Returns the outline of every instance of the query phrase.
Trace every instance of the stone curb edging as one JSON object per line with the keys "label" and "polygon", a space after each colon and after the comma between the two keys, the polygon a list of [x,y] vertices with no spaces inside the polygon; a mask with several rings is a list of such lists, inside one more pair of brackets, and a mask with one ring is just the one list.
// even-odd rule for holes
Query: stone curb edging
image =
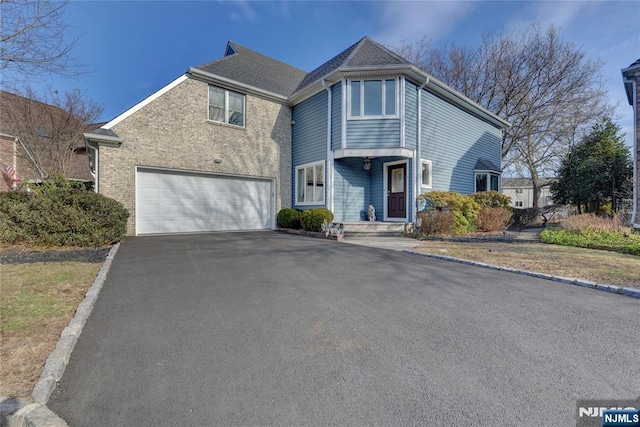
{"label": "stone curb edging", "polygon": [[104,283],[112,262],[121,244],[117,242],[111,249],[103,265],[86,294],[84,299],[78,306],[74,316],[63,331],[52,353],[48,356],[40,378],[33,389],[32,397],[35,403],[21,400],[11,399],[0,396],[0,419],[10,427],[68,427],[67,423],[46,407],[46,405],[58,382],[62,377],[76,343],[93,308]]}
{"label": "stone curb edging", "polygon": [[569,284],[595,289],[607,292],[614,293],[640,299],[640,289],[637,289],[597,283],[585,280],[552,275],[521,270],[506,267],[502,267],[484,263],[435,254],[424,253],[408,249],[402,251],[404,252],[457,263],[476,266],[496,270],[509,272]]}

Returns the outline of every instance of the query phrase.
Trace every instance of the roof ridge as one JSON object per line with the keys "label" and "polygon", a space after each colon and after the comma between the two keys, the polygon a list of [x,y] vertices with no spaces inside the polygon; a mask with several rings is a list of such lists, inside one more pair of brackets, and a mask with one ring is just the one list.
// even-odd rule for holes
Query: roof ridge
{"label": "roof ridge", "polygon": [[[254,54],[261,56],[270,60],[276,62],[301,72],[306,73],[306,71],[298,68],[292,65],[280,60],[274,58],[244,46],[231,40],[230,39],[228,43],[232,44],[234,48],[239,47]],[[236,55],[241,53],[237,51],[237,49],[233,49],[236,50]]]}
{"label": "roof ridge", "polygon": [[369,37],[365,35],[353,45],[351,46],[355,46],[355,47],[344,60],[337,68],[346,63],[354,56],[356,52],[360,50],[360,49],[364,43],[365,40],[370,40],[370,38]]}

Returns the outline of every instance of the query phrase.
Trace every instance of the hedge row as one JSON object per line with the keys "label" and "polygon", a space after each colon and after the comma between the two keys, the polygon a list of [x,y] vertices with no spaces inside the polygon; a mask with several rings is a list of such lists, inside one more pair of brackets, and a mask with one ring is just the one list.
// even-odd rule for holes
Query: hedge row
{"label": "hedge row", "polygon": [[85,189],[76,187],[61,176],[51,178],[39,187],[32,187],[30,192],[8,192],[0,193],[0,242],[7,244],[23,243],[48,246],[104,246],[120,241],[125,235],[129,213],[119,202]]}
{"label": "hedge row", "polygon": [[322,225],[324,222],[331,223],[334,217],[332,212],[324,208],[308,209],[302,211],[290,208],[285,208],[278,213],[277,220],[278,227],[283,228],[299,229],[301,228],[307,231],[314,231],[318,232],[322,230]]}

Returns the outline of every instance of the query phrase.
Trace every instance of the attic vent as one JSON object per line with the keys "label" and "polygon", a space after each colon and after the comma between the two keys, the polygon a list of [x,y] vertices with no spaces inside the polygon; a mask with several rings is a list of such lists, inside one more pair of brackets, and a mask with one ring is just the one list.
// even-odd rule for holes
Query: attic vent
{"label": "attic vent", "polygon": [[237,53],[236,51],[230,43],[227,46],[224,57],[225,56],[229,56]]}
{"label": "attic vent", "polygon": [[34,127],[34,128],[40,137],[47,138],[51,137],[50,136],[48,132],[45,128],[38,126]]}

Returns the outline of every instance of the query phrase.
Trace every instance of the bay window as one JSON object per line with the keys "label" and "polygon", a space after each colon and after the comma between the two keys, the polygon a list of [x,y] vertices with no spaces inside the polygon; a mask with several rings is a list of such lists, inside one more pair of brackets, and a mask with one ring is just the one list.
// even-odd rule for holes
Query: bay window
{"label": "bay window", "polygon": [[397,117],[397,87],[398,89],[397,79],[376,79],[372,80],[349,80],[349,118],[374,118]]}

